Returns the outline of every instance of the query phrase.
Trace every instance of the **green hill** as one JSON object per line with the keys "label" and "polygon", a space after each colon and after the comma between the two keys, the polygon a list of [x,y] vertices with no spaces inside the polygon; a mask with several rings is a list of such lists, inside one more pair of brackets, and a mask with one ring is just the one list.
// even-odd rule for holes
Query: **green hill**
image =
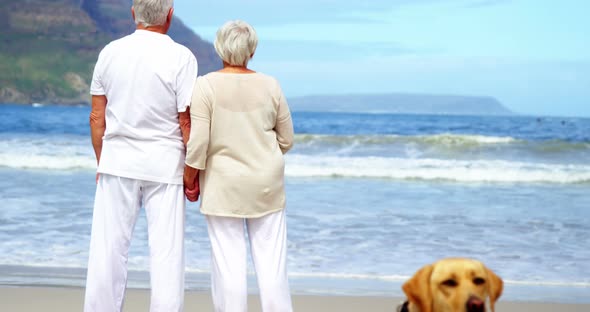
{"label": "green hill", "polygon": [[[0,0],[0,103],[21,103],[26,104],[36,102],[62,104],[72,104],[87,103],[89,99],[88,90],[94,64],[101,49],[107,42],[131,33],[135,27],[130,14],[131,0]],[[221,65],[212,45],[196,35],[177,18],[174,18],[169,34],[174,40],[188,47],[197,56],[199,63],[199,75],[218,69]]]}

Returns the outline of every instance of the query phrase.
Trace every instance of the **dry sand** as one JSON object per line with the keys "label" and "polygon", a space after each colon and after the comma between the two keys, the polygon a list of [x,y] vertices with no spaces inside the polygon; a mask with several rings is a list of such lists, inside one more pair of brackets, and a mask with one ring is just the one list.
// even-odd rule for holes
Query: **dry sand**
{"label": "dry sand", "polygon": [[[82,311],[84,290],[80,288],[32,287],[0,287],[0,312],[38,312],[45,311],[76,312]],[[395,311],[401,299],[392,297],[334,296],[293,296],[294,310],[302,312],[327,312],[331,311],[348,312]],[[590,311],[590,304],[566,304],[544,303],[504,302],[501,299],[496,308],[497,312],[586,312]],[[144,312],[149,310],[149,292],[145,290],[128,290],[124,311],[129,312]],[[185,303],[185,311],[213,311],[209,294],[204,292],[187,292]],[[257,296],[249,296],[250,312],[261,311]]]}

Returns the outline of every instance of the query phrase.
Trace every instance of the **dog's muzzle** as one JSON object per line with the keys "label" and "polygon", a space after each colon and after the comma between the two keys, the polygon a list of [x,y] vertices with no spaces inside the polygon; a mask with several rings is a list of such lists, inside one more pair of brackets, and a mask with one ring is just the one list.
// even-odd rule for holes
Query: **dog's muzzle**
{"label": "dog's muzzle", "polygon": [[478,298],[473,296],[471,296],[468,300],[466,304],[467,312],[485,312],[485,302]]}
{"label": "dog's muzzle", "polygon": [[[485,302],[480,299],[476,297],[470,297],[466,304],[467,312],[485,312]],[[409,301],[406,301],[397,307],[397,312],[409,312]]]}

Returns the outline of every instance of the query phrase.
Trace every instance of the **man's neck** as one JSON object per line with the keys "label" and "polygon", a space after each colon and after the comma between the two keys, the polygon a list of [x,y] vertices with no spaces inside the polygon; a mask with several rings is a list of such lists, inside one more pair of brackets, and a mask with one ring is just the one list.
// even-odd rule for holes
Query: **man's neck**
{"label": "man's neck", "polygon": [[137,30],[143,30],[150,31],[162,34],[166,34],[168,30],[168,29],[169,28],[164,25],[160,25],[148,26],[146,27],[141,24],[138,24],[136,27]]}

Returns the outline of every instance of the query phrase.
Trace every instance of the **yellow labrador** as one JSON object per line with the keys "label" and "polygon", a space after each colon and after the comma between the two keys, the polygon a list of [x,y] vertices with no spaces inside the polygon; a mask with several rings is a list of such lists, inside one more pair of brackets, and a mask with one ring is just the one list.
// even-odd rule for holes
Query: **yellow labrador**
{"label": "yellow labrador", "polygon": [[416,312],[486,312],[486,302],[489,298],[490,311],[494,312],[494,304],[502,294],[503,286],[503,280],[479,261],[465,258],[447,258],[423,267],[408,281],[401,287],[409,300],[400,307],[399,311]]}

